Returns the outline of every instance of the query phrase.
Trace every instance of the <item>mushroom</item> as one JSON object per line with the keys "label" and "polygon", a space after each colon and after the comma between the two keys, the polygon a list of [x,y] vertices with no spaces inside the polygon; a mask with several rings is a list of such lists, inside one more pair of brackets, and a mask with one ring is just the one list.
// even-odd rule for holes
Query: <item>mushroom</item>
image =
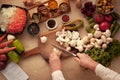
{"label": "mushroom", "polygon": [[107,39],[105,35],[103,35],[101,36],[102,42],[106,43]]}
{"label": "mushroom", "polygon": [[107,44],[102,44],[102,49],[106,49],[107,48]]}
{"label": "mushroom", "polygon": [[46,36],[42,36],[41,38],[40,36],[41,43],[46,43],[47,41],[47,37]]}
{"label": "mushroom", "polygon": [[102,33],[103,32],[99,31],[96,30],[94,34],[95,39],[96,38],[100,38]]}
{"label": "mushroom", "polygon": [[84,44],[86,44],[90,41],[88,36],[85,36],[85,38],[84,36],[82,40]]}
{"label": "mushroom", "polygon": [[105,33],[106,37],[110,37],[111,36],[111,32],[108,28]]}

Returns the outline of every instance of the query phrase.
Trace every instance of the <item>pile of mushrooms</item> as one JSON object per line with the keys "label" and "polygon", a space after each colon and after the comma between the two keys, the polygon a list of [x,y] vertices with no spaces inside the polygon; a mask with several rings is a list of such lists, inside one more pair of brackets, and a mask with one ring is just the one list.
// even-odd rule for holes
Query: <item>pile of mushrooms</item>
{"label": "pile of mushrooms", "polygon": [[81,39],[80,36],[79,32],[77,31],[71,31],[73,32],[69,31],[65,31],[64,29],[61,31],[56,32],[56,37],[57,35],[56,41],[60,43],[60,45],[64,46],[66,49],[66,50],[70,51],[72,47],[73,47],[78,50],[80,51],[78,52],[83,52],[89,50],[94,47],[101,49],[106,49],[108,44],[114,40],[110,37],[111,33],[109,29],[108,29],[104,32],[100,31],[99,26],[100,25],[96,24],[94,26],[95,31],[94,34],[90,33],[89,33]]}

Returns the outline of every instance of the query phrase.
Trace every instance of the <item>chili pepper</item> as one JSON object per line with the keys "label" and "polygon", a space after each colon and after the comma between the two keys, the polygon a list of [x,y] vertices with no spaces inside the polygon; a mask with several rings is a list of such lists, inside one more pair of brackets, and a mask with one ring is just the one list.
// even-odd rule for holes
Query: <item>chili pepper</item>
{"label": "chili pepper", "polygon": [[[76,30],[82,26],[83,26],[83,21],[79,20],[74,20],[76,21],[73,21],[64,25],[64,28],[67,30]],[[79,22],[77,25],[74,26],[70,26],[76,23]]]}
{"label": "chili pepper", "polygon": [[93,33],[94,32],[93,27],[95,24],[95,22],[92,23],[88,26],[86,27],[86,31],[90,33]]}
{"label": "chili pepper", "polygon": [[119,23],[118,25],[117,23],[116,25],[112,33],[111,32],[111,37],[112,37],[116,34],[120,27]]}
{"label": "chili pepper", "polygon": [[8,48],[0,49],[0,54],[3,54],[15,49],[17,48],[15,47],[12,47]]}
{"label": "chili pepper", "polygon": [[6,46],[14,41],[12,38],[11,40],[9,40],[0,44],[0,48],[2,48],[6,47]]}

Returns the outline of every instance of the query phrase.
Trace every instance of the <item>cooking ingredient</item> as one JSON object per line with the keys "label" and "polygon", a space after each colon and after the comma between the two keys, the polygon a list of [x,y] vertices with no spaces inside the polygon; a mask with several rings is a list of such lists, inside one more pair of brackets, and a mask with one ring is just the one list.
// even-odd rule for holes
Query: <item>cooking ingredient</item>
{"label": "cooking ingredient", "polygon": [[96,48],[94,48],[90,50],[87,50],[85,53],[89,55],[92,59],[102,64],[103,65],[108,67],[110,65],[111,61],[110,54],[109,53],[104,51],[104,50]]}
{"label": "cooking ingredient", "polygon": [[0,43],[6,36],[6,34],[2,34],[4,35],[0,36]]}
{"label": "cooking ingredient", "polygon": [[81,12],[86,15],[92,17],[95,11],[96,7],[96,6],[91,3],[93,2],[87,2],[85,3],[83,8],[81,8]]}
{"label": "cooking ingredient", "polygon": [[0,54],[4,54],[8,52],[16,49],[16,47],[9,47],[11,48],[5,47],[7,48],[0,49]]}
{"label": "cooking ingredient", "polygon": [[11,51],[7,53],[7,54],[10,60],[11,59],[13,62],[18,63],[20,61],[20,57],[15,51]]}
{"label": "cooking ingredient", "polygon": [[16,47],[16,51],[20,54],[23,54],[21,53],[25,50],[23,45],[20,40],[16,39],[15,39],[12,44],[12,45]]}
{"label": "cooking ingredient", "polygon": [[94,32],[94,37],[96,38],[100,38],[102,34],[102,32],[97,30]]}
{"label": "cooking ingredient", "polygon": [[113,19],[111,14],[107,14],[109,15],[105,15],[105,20],[109,22],[111,22]]}
{"label": "cooking ingredient", "polygon": [[[47,6],[43,5],[39,5],[37,9],[38,13],[38,14],[42,14],[42,16],[47,16],[49,12],[49,10]],[[39,17],[41,17],[40,15]]]}
{"label": "cooking ingredient", "polygon": [[114,6],[114,0],[97,0],[96,4],[97,8],[97,11],[103,13],[107,14],[111,12],[112,10],[113,12]]}
{"label": "cooking ingredient", "polygon": [[70,19],[71,18],[67,15],[63,15],[62,18],[63,23],[64,22],[68,22]]}
{"label": "cooking ingredient", "polygon": [[15,36],[11,34],[8,34],[7,36],[7,40],[12,40],[10,39],[14,40],[15,38]]}
{"label": "cooking ingredient", "polygon": [[102,32],[103,30],[103,32],[110,28],[110,23],[109,23],[105,21],[101,23],[99,27]]}
{"label": "cooking ingredient", "polygon": [[96,13],[94,17],[95,21],[98,23],[100,23],[104,21],[104,15],[100,13]]}
{"label": "cooking ingredient", "polygon": [[30,6],[34,5],[34,1],[32,0],[23,0],[23,2],[26,6]]}
{"label": "cooking ingredient", "polygon": [[0,48],[3,48],[14,41],[12,38],[11,40],[4,42],[0,44]]}
{"label": "cooking ingredient", "polygon": [[94,29],[93,28],[96,23],[92,22],[94,23],[89,24],[89,26],[86,26],[86,31],[89,33],[94,33]]}
{"label": "cooking ingredient", "polygon": [[27,17],[26,14],[25,10],[18,8],[17,8],[16,12],[13,17],[11,22],[11,20],[10,19],[10,23],[9,23],[7,28],[7,32],[13,34],[17,33],[21,33],[23,30],[25,26]]}
{"label": "cooking ingredient", "polygon": [[28,33],[33,36],[37,35],[39,33],[40,29],[38,24],[34,22],[33,22],[29,24],[27,28]]}
{"label": "cooking ingredient", "polygon": [[55,0],[49,0],[48,5],[51,10],[53,10],[57,9],[58,5],[57,1]]}
{"label": "cooking ingredient", "polygon": [[61,4],[60,2],[59,9],[61,13],[65,13],[69,11],[70,11],[70,5],[68,3],[62,2]]}
{"label": "cooking ingredient", "polygon": [[34,22],[39,23],[39,19],[40,21],[39,17],[39,13],[33,13],[32,16],[32,20],[33,18]]}
{"label": "cooking ingredient", "polygon": [[[63,25],[66,31],[67,30],[76,30],[83,26],[83,21],[79,20],[75,20],[70,22],[69,22]],[[74,24],[76,26],[70,26]]]}
{"label": "cooking ingredient", "polygon": [[7,61],[8,59],[6,54],[0,54],[0,61]]}
{"label": "cooking ingredient", "polygon": [[112,12],[111,14],[114,20],[120,19],[120,14],[119,14],[116,12]]}
{"label": "cooking ingredient", "polygon": [[47,37],[46,36],[42,36],[41,38],[40,36],[41,43],[46,43],[47,41]]}
{"label": "cooking ingredient", "polygon": [[49,20],[48,22],[48,26],[51,28],[53,28],[55,26],[56,22],[53,20]]}
{"label": "cooking ingredient", "polygon": [[110,28],[111,34],[116,26],[117,22],[118,21],[114,20],[111,25]]}
{"label": "cooking ingredient", "polygon": [[76,2],[76,6],[77,8],[81,8],[82,6],[82,0],[77,0]]}
{"label": "cooking ingredient", "polygon": [[114,41],[109,44],[108,45],[106,49],[104,50],[108,52],[109,52],[111,58],[113,58],[120,55],[120,42],[117,40],[112,40]]}
{"label": "cooking ingredient", "polygon": [[0,61],[0,71],[4,69],[5,69],[6,65],[6,63],[2,61]]}
{"label": "cooking ingredient", "polygon": [[114,28],[113,32],[111,33],[111,37],[112,37],[116,34],[120,27],[120,24],[119,26],[118,22]]}

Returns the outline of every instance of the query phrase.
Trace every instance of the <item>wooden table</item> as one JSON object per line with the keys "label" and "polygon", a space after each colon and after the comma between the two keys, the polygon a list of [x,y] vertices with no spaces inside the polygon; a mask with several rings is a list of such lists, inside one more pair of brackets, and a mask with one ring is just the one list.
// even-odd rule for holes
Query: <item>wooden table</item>
{"label": "wooden table", "polygon": [[[49,65],[40,54],[36,54],[38,55],[34,55],[25,59],[21,59],[20,63],[19,64],[24,71],[28,74],[29,78],[29,80],[51,80],[51,74]],[[70,58],[64,59],[62,61],[63,68],[62,68],[64,76],[65,76],[66,80],[101,80],[100,78],[96,76],[94,72],[90,70],[82,70],[78,63],[74,61],[72,57],[68,57]],[[26,30],[26,28],[24,32],[22,35],[17,36],[23,43],[25,47],[25,49],[26,51],[34,48],[38,46],[38,42],[37,37],[33,37],[28,34]],[[78,19],[78,17],[84,21],[86,23],[85,26],[89,24],[87,22],[86,20],[80,12],[80,10],[76,8],[75,4],[75,0],[70,0],[72,8],[71,6],[71,10],[72,10],[69,14],[71,18],[71,20]],[[112,59],[112,63],[110,67],[110,68],[120,73],[120,67],[119,60],[120,62],[120,57],[118,57],[113,60]],[[0,3],[1,4],[5,3],[12,4],[24,7],[23,2],[22,4],[22,0],[1,0]],[[44,32],[48,31],[45,26],[45,23],[42,23],[40,24],[41,28],[40,34],[44,33]],[[115,0],[117,1],[116,6],[116,11],[120,13],[119,6],[120,8],[120,2],[119,0]],[[61,24],[61,16],[56,18],[60,27]],[[83,37],[82,35],[85,35],[86,34],[85,30],[80,30],[81,32],[80,36]],[[4,76],[0,73],[0,80],[6,80]],[[119,35],[120,31],[116,34],[115,38],[119,39],[120,41],[120,39]],[[90,0],[94,2],[96,1],[94,0]],[[86,1],[90,1],[88,0],[83,0]]]}

